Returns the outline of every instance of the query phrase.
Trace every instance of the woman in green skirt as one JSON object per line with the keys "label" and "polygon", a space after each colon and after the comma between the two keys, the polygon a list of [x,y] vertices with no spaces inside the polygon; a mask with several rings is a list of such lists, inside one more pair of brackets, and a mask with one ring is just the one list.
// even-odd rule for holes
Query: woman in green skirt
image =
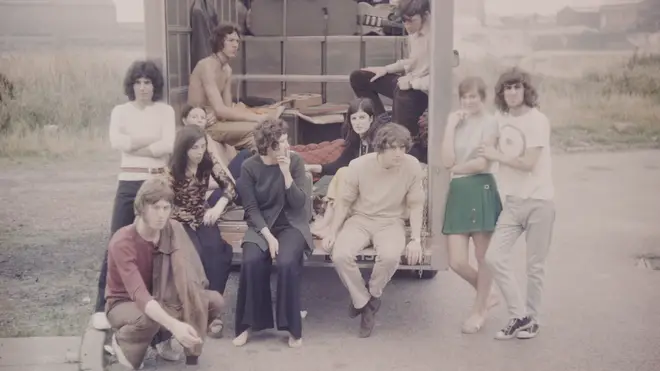
{"label": "woman in green skirt", "polygon": [[[477,156],[477,151],[481,144],[494,145],[497,137],[498,128],[496,120],[485,108],[486,86],[480,77],[468,77],[461,82],[458,89],[461,109],[449,115],[442,146],[442,164],[451,171],[451,180],[446,204],[443,233],[448,236],[448,251],[450,268],[476,289],[476,297],[471,314],[462,325],[463,333],[477,333],[483,325],[489,308],[497,304],[497,298],[491,291],[492,277],[485,268],[484,257],[502,207],[494,176],[491,172],[491,164],[485,158]],[[478,271],[469,264],[469,241],[472,237],[478,266]]]}

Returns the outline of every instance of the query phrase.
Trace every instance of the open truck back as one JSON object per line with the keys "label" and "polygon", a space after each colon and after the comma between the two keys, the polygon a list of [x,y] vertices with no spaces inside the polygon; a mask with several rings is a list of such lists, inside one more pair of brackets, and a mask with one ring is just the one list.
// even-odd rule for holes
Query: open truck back
{"label": "open truck back", "polygon": [[[243,36],[240,54],[232,63],[234,96],[243,98],[249,95],[281,99],[288,94],[318,92],[323,96],[323,102],[345,103],[354,98],[348,82],[350,72],[361,67],[388,64],[404,56],[406,39],[401,36],[359,36],[360,28],[355,21],[346,22],[345,17],[357,18],[359,5],[353,0],[253,0],[250,18],[240,0],[207,0],[208,5],[214,7],[220,22],[231,22],[243,25],[246,18],[253,28],[261,30],[264,36]],[[422,235],[424,259],[421,265],[409,266],[403,257],[399,269],[415,271],[423,278],[433,278],[438,271],[447,269],[445,239],[441,232],[444,215],[444,206],[449,177],[440,160],[440,144],[446,118],[451,108],[452,70],[456,63],[453,51],[453,0],[433,0],[432,5],[431,85],[429,95],[429,148],[427,172],[427,204]],[[145,8],[146,56],[160,65],[165,75],[165,93],[167,101],[178,113],[186,102],[189,77],[191,72],[190,53],[191,38],[190,9],[195,0],[144,0]],[[220,224],[223,237],[234,246],[234,263],[240,263],[242,237],[247,227],[241,209],[227,212]],[[306,266],[332,266],[330,258],[321,248],[317,248],[306,262]],[[361,252],[357,259],[360,266],[369,268],[375,260],[375,251],[370,247]],[[292,26],[293,22],[304,22],[314,25],[309,32]],[[298,121],[293,126],[292,144],[308,144],[298,142]],[[313,9],[322,9],[324,14],[316,14],[322,25],[314,21]]]}

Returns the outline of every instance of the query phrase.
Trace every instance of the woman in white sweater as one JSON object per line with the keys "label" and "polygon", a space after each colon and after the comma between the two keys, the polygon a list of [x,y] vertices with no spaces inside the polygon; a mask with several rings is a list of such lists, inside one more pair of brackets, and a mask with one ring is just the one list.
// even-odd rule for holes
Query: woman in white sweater
{"label": "woman in white sweater", "polygon": [[[146,179],[163,174],[166,164],[173,149],[175,134],[175,113],[173,108],[162,101],[164,84],[164,78],[159,68],[151,61],[136,61],[130,67],[124,80],[124,91],[129,101],[114,107],[111,113],[109,137],[112,148],[121,152],[121,160],[118,178],[118,184],[114,204],[110,230],[111,236],[122,227],[132,224],[135,218],[133,204],[137,191]],[[107,252],[100,273],[98,285],[98,294],[93,322],[93,326],[98,329],[106,329],[110,326],[104,314],[105,302],[105,292],[107,269]]]}

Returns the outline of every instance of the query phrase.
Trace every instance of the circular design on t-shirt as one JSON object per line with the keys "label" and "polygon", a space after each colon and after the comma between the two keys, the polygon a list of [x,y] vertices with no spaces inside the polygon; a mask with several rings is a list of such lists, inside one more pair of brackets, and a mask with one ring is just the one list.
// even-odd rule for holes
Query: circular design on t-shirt
{"label": "circular design on t-shirt", "polygon": [[505,125],[500,128],[500,132],[499,147],[500,151],[506,155],[518,157],[525,153],[526,144],[526,140],[524,135],[522,131],[518,128],[511,125]]}

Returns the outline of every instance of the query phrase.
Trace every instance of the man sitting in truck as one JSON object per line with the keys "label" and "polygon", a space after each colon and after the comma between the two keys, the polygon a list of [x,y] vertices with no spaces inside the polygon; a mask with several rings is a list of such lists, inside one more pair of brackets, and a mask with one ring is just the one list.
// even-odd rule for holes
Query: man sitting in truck
{"label": "man sitting in truck", "polygon": [[[332,260],[342,282],[349,292],[352,300],[349,310],[349,317],[354,318],[362,314],[359,337],[369,337],[375,324],[375,315],[380,307],[383,290],[399,266],[403,251],[407,248],[407,264],[417,265],[422,259],[421,236],[425,196],[422,182],[425,175],[417,159],[407,153],[412,143],[410,132],[400,124],[388,123],[378,130],[373,141],[375,152],[364,155],[350,162],[344,178],[344,184],[335,205],[335,214],[329,235],[323,241],[324,248],[332,251]],[[356,263],[356,255],[371,243],[378,255],[367,288]],[[406,233],[404,222],[406,218],[410,218],[411,240],[406,247]]]}
{"label": "man sitting in truck", "polygon": [[400,60],[386,66],[369,67],[352,72],[350,76],[350,83],[354,92],[358,97],[371,99],[374,103],[376,117],[386,111],[379,95],[393,99],[393,122],[405,126],[410,132],[413,137],[417,137],[419,130],[418,120],[428,106],[428,95],[430,80],[430,45],[431,37],[430,0],[401,0],[397,2],[396,11],[402,18],[406,30],[409,35],[408,40],[409,55],[407,59]]}
{"label": "man sitting in truck", "polygon": [[237,26],[230,24],[220,24],[212,32],[211,39],[212,51],[211,55],[199,61],[191,73],[188,94],[188,104],[194,107],[203,107],[214,114],[215,118],[207,128],[207,132],[215,141],[233,146],[239,150],[244,149],[256,150],[252,133],[256,125],[270,116],[263,114],[258,114],[251,111],[233,106],[231,87],[232,70],[229,61],[237,56],[240,41],[239,30]]}

